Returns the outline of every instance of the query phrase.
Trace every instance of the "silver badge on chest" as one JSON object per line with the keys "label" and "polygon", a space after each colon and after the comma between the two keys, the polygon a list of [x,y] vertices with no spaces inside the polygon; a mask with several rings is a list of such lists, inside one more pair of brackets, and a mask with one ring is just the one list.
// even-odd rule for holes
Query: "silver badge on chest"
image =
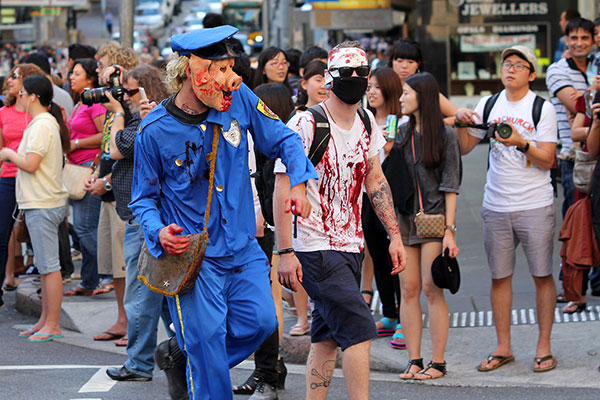
{"label": "silver badge on chest", "polygon": [[241,132],[239,123],[237,120],[233,120],[230,125],[230,130],[226,131],[222,129],[222,133],[225,140],[233,146],[237,148],[241,141]]}

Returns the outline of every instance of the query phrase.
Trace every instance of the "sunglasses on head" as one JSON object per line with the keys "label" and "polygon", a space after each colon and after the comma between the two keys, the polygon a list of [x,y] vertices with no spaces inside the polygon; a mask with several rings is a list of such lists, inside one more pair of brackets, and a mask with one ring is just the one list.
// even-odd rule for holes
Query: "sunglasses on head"
{"label": "sunglasses on head", "polygon": [[127,95],[130,97],[134,96],[135,95],[139,92],[139,88],[134,89],[126,90]]}
{"label": "sunglasses on head", "polygon": [[341,78],[348,78],[352,76],[355,71],[359,77],[366,77],[369,75],[370,71],[370,67],[368,66],[360,66],[358,67],[341,67],[333,69],[331,70],[334,71],[338,71],[340,79]]}
{"label": "sunglasses on head", "polygon": [[12,79],[18,79],[19,77],[19,73],[18,75],[17,71],[15,71],[8,77]]}

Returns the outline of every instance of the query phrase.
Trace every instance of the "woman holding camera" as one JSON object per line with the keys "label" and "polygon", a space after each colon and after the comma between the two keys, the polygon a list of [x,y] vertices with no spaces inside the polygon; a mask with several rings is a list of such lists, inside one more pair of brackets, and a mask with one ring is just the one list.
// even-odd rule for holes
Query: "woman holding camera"
{"label": "woman holding camera", "polygon": [[53,89],[49,79],[42,75],[33,75],[23,79],[23,88],[19,94],[19,101],[28,114],[33,118],[25,130],[17,152],[7,147],[0,151],[0,161],[8,161],[18,168],[16,184],[19,209],[24,210],[24,216],[36,258],[36,266],[41,274],[42,296],[42,315],[33,327],[20,333],[19,337],[27,337],[29,342],[35,343],[51,341],[55,338],[63,337],[59,324],[62,295],[62,279],[60,271],[58,233],[58,226],[65,219],[67,194],[62,181],[63,152],[69,152],[69,133],[63,119],[60,107],[52,102]]}
{"label": "woman holding camera", "polygon": [[[68,158],[70,163],[85,166],[97,165],[100,153],[101,133],[105,119],[106,109],[100,104],[86,105],[81,102],[82,95],[86,88],[94,88],[98,86],[98,77],[96,72],[97,64],[96,60],[89,58],[75,60],[70,80],[72,93],[76,104],[72,113],[67,122],[71,131],[70,138],[71,153]],[[81,200],[70,200],[73,210],[73,227],[80,243],[82,256],[81,277],[81,282],[72,289],[66,292],[65,295],[91,295],[99,282],[97,263],[97,231],[100,208],[100,197],[87,193]]]}
{"label": "woman holding camera", "polygon": [[[444,125],[439,103],[439,90],[435,78],[430,73],[419,73],[406,78],[400,100],[402,113],[409,116],[409,122],[400,126],[396,142],[403,154],[407,170],[414,184],[413,207],[410,215],[399,214],[399,225],[408,256],[405,270],[400,273],[401,299],[400,313],[409,354],[409,363],[404,373],[400,374],[400,379],[434,379],[443,377],[446,373],[445,352],[449,328],[449,316],[443,290],[434,284],[431,269],[433,260],[447,249],[450,257],[455,258],[459,253],[455,237],[455,222],[456,204],[462,173],[462,168],[459,141],[454,129]],[[418,237],[414,218],[421,212],[428,214],[443,214],[445,218],[445,228],[441,237]],[[422,318],[420,300],[421,290],[425,293],[428,303],[432,352],[431,362],[425,367],[421,355]]]}

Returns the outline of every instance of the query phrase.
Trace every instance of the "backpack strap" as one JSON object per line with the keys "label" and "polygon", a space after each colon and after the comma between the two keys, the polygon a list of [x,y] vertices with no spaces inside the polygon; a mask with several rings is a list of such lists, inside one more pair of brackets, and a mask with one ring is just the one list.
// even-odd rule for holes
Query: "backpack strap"
{"label": "backpack strap", "polygon": [[312,114],[314,118],[315,126],[313,141],[309,150],[308,157],[314,166],[316,167],[322,158],[328,146],[330,138],[330,127],[328,119],[323,109],[320,105],[316,105],[305,110]]}
{"label": "backpack strap", "polygon": [[357,109],[357,112],[364,126],[365,127],[369,137],[370,138],[372,130],[370,118],[362,106]]}
{"label": "backpack strap", "polygon": [[537,126],[540,120],[544,102],[546,101],[545,99],[537,95],[536,96],[536,97],[533,104],[532,113],[532,117],[535,129],[537,130]]}
{"label": "backpack strap", "polygon": [[500,93],[497,93],[489,97],[485,104],[484,109],[482,121],[483,124],[487,123],[492,109],[499,97]]}
{"label": "backpack strap", "polygon": [[[312,144],[308,154],[308,157],[314,166],[316,167],[321,160],[324,154],[327,149],[330,138],[330,125],[326,114],[321,105],[316,105],[305,110],[313,115],[315,123],[315,130]],[[365,110],[361,107],[358,107],[357,112],[370,138],[372,129],[370,118]]]}

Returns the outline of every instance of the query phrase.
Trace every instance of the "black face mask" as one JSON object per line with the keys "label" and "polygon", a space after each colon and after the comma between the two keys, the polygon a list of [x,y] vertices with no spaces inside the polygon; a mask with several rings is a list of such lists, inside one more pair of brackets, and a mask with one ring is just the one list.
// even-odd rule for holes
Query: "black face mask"
{"label": "black face mask", "polygon": [[347,78],[333,78],[332,92],[343,102],[350,105],[353,105],[359,102],[365,93],[367,87],[368,81],[366,78],[358,77],[351,77]]}

